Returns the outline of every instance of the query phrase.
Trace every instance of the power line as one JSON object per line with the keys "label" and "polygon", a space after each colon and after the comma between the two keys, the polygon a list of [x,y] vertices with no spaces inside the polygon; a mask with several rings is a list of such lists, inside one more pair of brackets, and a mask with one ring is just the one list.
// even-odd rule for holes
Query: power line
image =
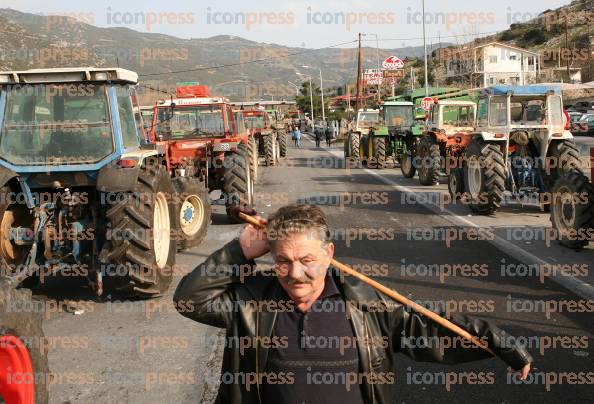
{"label": "power line", "polygon": [[174,74],[194,72],[206,70],[220,69],[223,68],[239,66],[248,64],[252,64],[264,62],[277,59],[285,58],[302,54],[320,51],[329,48],[333,48],[349,44],[356,42],[357,41],[349,41],[345,42],[324,47],[324,48],[313,49],[309,49],[284,55],[272,57],[257,59],[250,61],[228,64],[206,67],[197,68],[184,70],[163,72],[155,73],[141,74],[138,76],[146,77],[151,76],[155,76],[167,74]]}
{"label": "power line", "polygon": [[[490,31],[492,32],[487,32],[467,34],[457,34],[446,36],[428,36],[427,39],[433,39],[454,38],[471,36],[475,36],[490,35],[499,33],[501,31]],[[424,37],[410,37],[404,38],[380,38],[379,41],[396,41],[417,40],[422,40]],[[375,39],[364,39],[363,42],[370,41],[375,41]]]}

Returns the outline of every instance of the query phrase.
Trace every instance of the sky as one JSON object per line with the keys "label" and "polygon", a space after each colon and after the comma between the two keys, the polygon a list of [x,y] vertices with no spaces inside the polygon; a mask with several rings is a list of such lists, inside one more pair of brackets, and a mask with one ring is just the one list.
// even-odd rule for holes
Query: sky
{"label": "sky", "polygon": [[[126,27],[143,32],[161,33],[184,38],[201,38],[219,35],[233,35],[256,41],[297,47],[318,48],[356,40],[359,32],[365,33],[364,41],[367,46],[376,46],[376,39],[382,49],[422,45],[422,0],[389,1],[385,0],[319,0],[315,1],[293,0],[234,0],[204,1],[173,0],[166,1],[146,0],[106,1],[54,0],[50,1],[30,0],[9,1],[0,0],[0,7],[44,15],[66,15],[100,27]],[[570,0],[501,0],[495,1],[447,0],[425,0],[428,43],[436,43],[440,39],[444,42],[463,43],[483,34],[493,33],[507,28],[512,22],[523,22],[538,16],[542,11],[568,4]],[[351,43],[342,47],[352,47]]]}

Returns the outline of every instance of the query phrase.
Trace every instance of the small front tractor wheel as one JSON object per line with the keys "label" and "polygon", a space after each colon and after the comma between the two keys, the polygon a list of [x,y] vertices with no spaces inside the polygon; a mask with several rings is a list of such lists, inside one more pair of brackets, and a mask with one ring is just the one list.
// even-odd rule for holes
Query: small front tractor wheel
{"label": "small front tractor wheel", "polygon": [[125,274],[118,273],[116,288],[133,297],[148,298],[159,297],[167,291],[172,280],[176,249],[176,238],[171,236],[171,229],[176,222],[176,208],[172,196],[175,190],[166,169],[157,158],[148,158],[142,164],[133,192],[122,195],[106,212],[108,249],[104,249],[100,257],[101,261],[113,263],[127,270]]}
{"label": "small front tractor wheel", "polygon": [[474,212],[483,215],[489,215],[498,210],[503,199],[505,188],[505,166],[503,154],[497,144],[492,144],[486,143],[481,139],[473,139],[466,152],[467,159],[464,168],[464,189],[468,192],[470,199],[470,209]]}
{"label": "small front tractor wheel", "polygon": [[[48,385],[50,377],[47,352],[42,349],[44,337],[42,326],[43,312],[35,308],[39,306],[32,298],[31,290],[25,289],[15,289],[0,279],[0,401],[8,403],[37,404],[47,404],[49,400]],[[3,267],[5,262],[0,258]]]}
{"label": "small front tractor wheel", "polygon": [[287,155],[288,145],[288,141],[286,132],[282,131],[277,133],[278,138],[279,142],[279,147],[280,157],[286,157]]}
{"label": "small front tractor wheel", "polygon": [[400,166],[402,174],[406,178],[413,178],[417,171],[415,158],[417,146],[418,141],[416,137],[410,142],[406,142],[407,146],[407,149],[405,154],[401,156],[400,161]]}
{"label": "small front tractor wheel", "polygon": [[592,184],[585,175],[577,171],[574,171],[562,176],[557,180],[552,189],[552,202],[550,212],[550,216],[553,227],[558,231],[558,238],[561,244],[572,249],[579,249],[585,247],[590,241],[594,240],[594,188]]}
{"label": "small front tractor wheel", "polygon": [[238,219],[231,214],[231,209],[235,206],[239,206],[252,207],[253,201],[253,184],[250,173],[249,166],[245,155],[238,153],[230,153],[225,156],[225,169],[223,191],[226,197],[226,208],[228,219],[234,223],[239,223]]}
{"label": "small front tractor wheel", "polygon": [[179,177],[174,179],[174,186],[178,196],[178,205],[176,211],[176,229],[180,235],[177,238],[177,247],[178,251],[183,251],[200,245],[206,236],[208,231],[208,227],[211,221],[211,208],[207,189],[204,183],[197,178]]}
{"label": "small front tractor wheel", "polygon": [[274,166],[276,158],[276,140],[274,134],[270,134],[264,135],[263,133],[262,139],[264,146],[264,152],[266,164],[268,166]]}
{"label": "small front tractor wheel", "polygon": [[450,172],[448,179],[448,189],[449,193],[452,198],[452,200],[456,200],[460,199],[461,195],[464,191],[463,169],[459,168],[452,168]]}
{"label": "small front tractor wheel", "polygon": [[424,135],[419,142],[419,154],[420,166],[418,169],[420,185],[431,186],[438,184],[439,172],[441,168],[441,155],[439,145],[435,139],[435,138],[429,135]]}

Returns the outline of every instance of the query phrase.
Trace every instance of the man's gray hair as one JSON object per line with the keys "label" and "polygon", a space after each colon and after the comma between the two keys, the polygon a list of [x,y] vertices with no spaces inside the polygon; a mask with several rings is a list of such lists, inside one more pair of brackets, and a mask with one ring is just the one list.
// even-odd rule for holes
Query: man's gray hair
{"label": "man's gray hair", "polygon": [[268,219],[267,232],[269,241],[273,244],[277,241],[286,239],[289,236],[295,234],[307,234],[309,236],[313,234],[326,245],[330,242],[330,232],[326,217],[322,210],[314,205],[296,204],[283,207],[279,209]]}

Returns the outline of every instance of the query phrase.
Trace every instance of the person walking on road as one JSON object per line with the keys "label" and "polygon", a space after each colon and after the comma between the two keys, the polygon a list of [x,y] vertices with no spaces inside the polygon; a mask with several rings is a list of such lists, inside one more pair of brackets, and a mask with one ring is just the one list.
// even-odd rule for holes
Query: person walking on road
{"label": "person walking on road", "polygon": [[332,147],[331,146],[332,136],[332,129],[327,125],[326,124],[325,133],[326,143],[328,148]]}
{"label": "person walking on road", "polygon": [[293,133],[293,139],[295,142],[295,147],[296,147],[300,148],[300,144],[301,132],[299,129],[300,128],[295,128],[294,132]]}
{"label": "person walking on road", "polygon": [[321,130],[315,130],[315,135],[316,147],[320,148],[320,144],[322,136]]}

